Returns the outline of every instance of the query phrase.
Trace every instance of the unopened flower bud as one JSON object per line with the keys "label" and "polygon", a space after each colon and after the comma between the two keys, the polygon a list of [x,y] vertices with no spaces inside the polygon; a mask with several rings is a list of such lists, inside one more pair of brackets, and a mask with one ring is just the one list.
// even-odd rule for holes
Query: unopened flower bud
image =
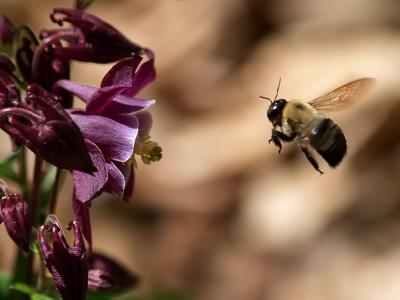
{"label": "unopened flower bud", "polygon": [[[69,246],[65,239],[60,223],[56,217],[52,215],[52,224],[41,225],[38,233],[39,245],[45,265],[52,275],[55,284],[63,300],[82,300],[86,299],[88,279],[88,267],[87,256],[83,238],[78,221],[71,221],[68,225],[67,230],[73,229],[74,233],[74,241],[72,246]],[[50,246],[46,239],[45,234],[46,230],[51,233],[51,238],[52,246]]]}
{"label": "unopened flower bud", "polygon": [[72,28],[47,31],[43,31],[42,34],[48,37],[57,38],[67,41],[69,45],[61,45],[55,46],[53,50],[59,58],[70,59],[74,59],[80,61],[85,61],[101,63],[107,63],[119,60],[128,57],[133,53],[147,53],[152,51],[145,49],[130,41],[114,27],[97,17],[93,15],[77,10],[64,8],[55,8],[51,16],[52,21],[62,26],[64,22],[72,24]]}
{"label": "unopened flower bud", "polygon": [[1,218],[10,237],[20,248],[27,252],[29,248],[30,237],[32,228],[30,221],[28,210],[28,205],[18,194],[9,192],[7,185],[3,180],[0,185],[5,195],[0,200],[0,206]]}

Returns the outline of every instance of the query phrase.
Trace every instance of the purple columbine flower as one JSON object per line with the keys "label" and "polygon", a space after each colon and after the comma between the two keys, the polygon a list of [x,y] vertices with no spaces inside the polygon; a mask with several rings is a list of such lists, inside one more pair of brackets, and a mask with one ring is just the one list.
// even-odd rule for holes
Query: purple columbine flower
{"label": "purple columbine flower", "polygon": [[[148,140],[148,132],[151,126],[151,115],[143,110],[153,104],[155,100],[147,100],[131,98],[155,78],[154,62],[152,57],[140,66],[141,58],[138,54],[132,57],[118,62],[105,76],[99,88],[78,84],[68,80],[61,80],[55,85],[56,89],[64,89],[79,97],[87,104],[86,111],[74,110],[70,112],[71,117],[78,125],[86,141],[92,159],[97,169],[97,174],[89,174],[77,171],[73,171],[76,197],[81,202],[88,202],[104,191],[109,192],[125,199],[131,197],[126,191],[132,191],[133,177],[131,159],[134,153],[138,137],[147,139],[142,142],[151,147],[142,147],[143,152],[151,159],[158,160],[161,156],[161,148]],[[85,185],[79,184],[86,181]]]}
{"label": "purple columbine flower", "polygon": [[10,192],[6,183],[2,180],[0,180],[0,187],[5,195],[0,199],[0,223],[4,222],[5,227],[11,239],[23,250],[27,252],[29,251],[29,245],[32,228],[29,216],[28,208],[28,204],[22,199],[20,195]]}
{"label": "purple columbine flower", "polygon": [[102,292],[119,291],[136,286],[139,281],[137,277],[129,272],[115,261],[110,258],[106,256],[101,254],[95,253],[90,257],[89,262],[88,285],[89,291],[96,292]]}
{"label": "purple columbine flower", "polygon": [[[76,221],[71,221],[66,228],[69,230],[73,229],[74,233],[74,241],[72,246],[69,246],[65,239],[60,223],[54,215],[50,215],[48,218],[52,224],[46,224],[41,226],[38,233],[39,244],[44,262],[47,268],[52,275],[55,284],[63,300],[82,300],[86,299],[88,280],[88,261],[85,246],[79,223]],[[47,241],[45,235],[46,231],[51,233],[52,247]]]}
{"label": "purple columbine flower", "polygon": [[128,57],[133,53],[141,53],[147,50],[128,40],[125,36],[112,26],[99,18],[95,16],[78,10],[65,8],[55,8],[50,16],[52,21],[62,26],[64,22],[70,23],[73,27],[64,29],[48,30],[42,31],[42,35],[46,36],[53,41],[66,41],[69,45],[61,45],[63,44],[54,45],[53,50],[59,58],[70,59],[81,61],[104,63],[113,62]]}
{"label": "purple columbine flower", "polygon": [[19,143],[24,144],[36,154],[58,167],[72,170],[76,169],[88,172],[94,171],[94,167],[87,150],[85,143],[78,126],[74,122],[58,101],[56,97],[52,95],[38,85],[29,85],[27,92],[26,103],[22,102],[18,91],[11,79],[5,72],[0,72],[0,127],[14,139]]}

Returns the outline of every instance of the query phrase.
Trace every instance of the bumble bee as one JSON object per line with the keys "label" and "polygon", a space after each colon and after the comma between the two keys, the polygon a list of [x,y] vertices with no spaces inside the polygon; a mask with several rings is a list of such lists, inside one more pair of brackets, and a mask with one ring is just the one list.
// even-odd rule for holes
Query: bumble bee
{"label": "bumble bee", "polygon": [[[361,97],[369,88],[375,80],[372,78],[362,78],[348,83],[336,89],[329,93],[308,102],[296,99],[288,101],[284,99],[277,99],[280,85],[280,79],[274,100],[261,96],[259,97],[269,100],[271,104],[267,112],[267,116],[273,126],[272,133],[269,143],[272,142],[279,148],[279,154],[282,149],[281,141],[288,142],[296,140],[300,148],[313,167],[321,174],[324,173],[319,169],[319,165],[310,151],[310,148],[314,148],[331,167],[336,167],[342,160],[346,153],[347,146],[346,139],[342,131],[336,123],[322,114],[323,111],[337,111],[342,109],[355,100]],[[281,130],[276,130],[278,126]]]}

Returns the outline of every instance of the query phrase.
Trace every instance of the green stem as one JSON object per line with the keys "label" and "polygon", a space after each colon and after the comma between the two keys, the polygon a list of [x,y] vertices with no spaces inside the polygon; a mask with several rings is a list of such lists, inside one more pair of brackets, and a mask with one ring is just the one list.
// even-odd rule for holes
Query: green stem
{"label": "green stem", "polygon": [[40,157],[36,156],[35,159],[34,171],[33,178],[33,186],[31,192],[30,206],[31,216],[32,226],[36,227],[37,226],[39,210],[39,198],[41,189],[42,175],[42,167],[43,161]]}
{"label": "green stem", "polygon": [[21,181],[21,186],[23,197],[24,200],[25,198],[25,201],[29,201],[28,196],[28,189],[27,184],[28,186],[27,175],[27,170],[26,151],[26,147],[22,145],[21,147],[20,145],[19,160],[19,174]]}
{"label": "green stem", "polygon": [[[14,268],[14,273],[12,279],[12,284],[18,283],[20,282],[24,283],[28,282],[28,275],[30,275],[26,272],[28,265],[28,256],[19,248],[18,248],[15,265]],[[10,294],[10,299],[15,300],[25,300],[29,299],[29,297],[20,293],[20,292],[12,290]]]}
{"label": "green stem", "polygon": [[[30,200],[31,223],[33,227],[37,227],[38,223],[39,213],[39,199],[41,187],[42,177],[42,168],[43,162],[42,158],[36,156],[35,161],[33,179],[33,187],[32,187]],[[33,270],[34,254],[31,250],[28,255],[28,264],[26,269],[28,278],[27,283],[32,286],[33,280]]]}

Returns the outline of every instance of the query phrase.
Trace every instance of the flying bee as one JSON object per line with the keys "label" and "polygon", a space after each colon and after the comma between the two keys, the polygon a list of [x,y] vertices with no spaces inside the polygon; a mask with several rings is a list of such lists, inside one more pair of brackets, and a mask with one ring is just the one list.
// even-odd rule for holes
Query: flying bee
{"label": "flying bee", "polygon": [[261,96],[259,97],[269,100],[271,104],[267,112],[267,116],[273,126],[271,138],[268,143],[272,141],[279,149],[279,154],[282,149],[282,145],[281,141],[288,142],[295,140],[306,157],[313,167],[321,174],[324,174],[319,168],[318,164],[310,150],[314,148],[331,167],[336,167],[342,160],[346,153],[347,147],[346,139],[342,131],[336,123],[329,118],[325,117],[322,112],[329,111],[337,111],[347,107],[350,104],[361,97],[370,88],[376,79],[370,78],[362,78],[348,83],[322,96],[308,102],[296,99],[288,101],[284,99],[277,99],[280,85],[280,79],[274,100]]}

